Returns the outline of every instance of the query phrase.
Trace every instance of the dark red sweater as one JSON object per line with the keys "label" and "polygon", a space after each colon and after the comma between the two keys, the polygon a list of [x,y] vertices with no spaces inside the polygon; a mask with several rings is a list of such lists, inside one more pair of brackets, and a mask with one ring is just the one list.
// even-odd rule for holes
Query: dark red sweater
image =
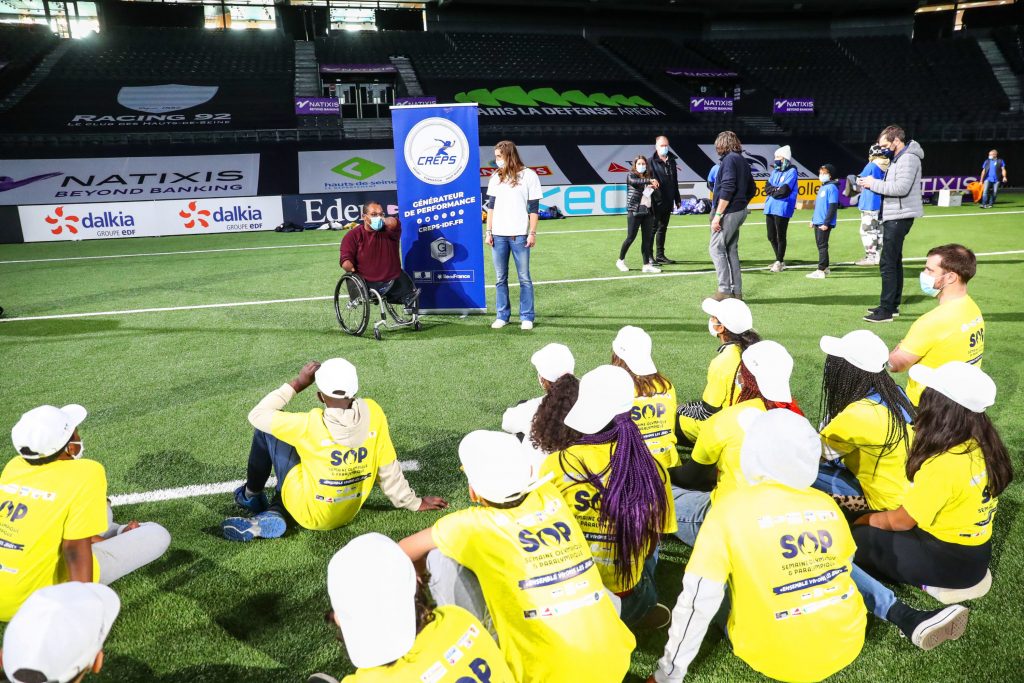
{"label": "dark red sweater", "polygon": [[380,282],[393,280],[399,277],[401,270],[400,248],[401,222],[394,229],[386,227],[379,231],[368,230],[363,224],[349,230],[342,240],[340,247],[340,265],[349,260],[354,264],[356,272],[369,282]]}

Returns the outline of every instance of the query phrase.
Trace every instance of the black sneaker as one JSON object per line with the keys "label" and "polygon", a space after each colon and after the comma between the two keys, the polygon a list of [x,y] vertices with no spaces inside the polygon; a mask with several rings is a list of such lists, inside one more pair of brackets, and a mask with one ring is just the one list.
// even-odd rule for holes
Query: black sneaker
{"label": "black sneaker", "polygon": [[667,265],[678,264],[678,261],[670,259],[663,255],[659,255],[653,259],[655,264],[662,265]]}
{"label": "black sneaker", "polygon": [[656,603],[636,625],[635,628],[637,631],[658,630],[670,625],[672,612],[669,608],[660,603]]}
{"label": "black sneaker", "polygon": [[869,314],[864,316],[863,320],[872,323],[889,323],[893,321],[894,317],[892,314],[885,312],[880,309],[877,309]]}
{"label": "black sneaker", "polygon": [[[876,313],[874,312],[883,310],[879,307],[874,307],[872,308],[868,308],[866,312],[869,314]],[[898,310],[892,314],[892,318],[897,318],[901,316]]]}

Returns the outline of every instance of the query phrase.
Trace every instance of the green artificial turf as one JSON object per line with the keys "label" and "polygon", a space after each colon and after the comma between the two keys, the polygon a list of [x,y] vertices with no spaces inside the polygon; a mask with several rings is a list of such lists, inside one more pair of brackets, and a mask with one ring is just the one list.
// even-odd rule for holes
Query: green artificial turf
{"label": "green artificial turf", "polygon": [[[359,367],[361,394],[378,400],[388,415],[399,458],[420,463],[407,477],[420,494],[445,495],[456,509],[470,504],[456,457],[458,440],[474,428],[498,429],[504,408],[539,391],[528,357],[547,342],[566,342],[577,356],[577,375],[609,359],[611,339],[623,324],[639,324],[652,334],[657,367],[674,381],[681,401],[698,397],[717,343],[709,337],[700,301],[716,289],[707,252],[706,217],[674,217],[668,254],[684,262],[664,272],[697,274],[674,277],[639,276],[639,239],[626,260],[635,269],[625,277],[613,268],[626,220],[620,216],[543,222],[532,263],[537,305],[536,330],[489,330],[490,316],[425,318],[423,332],[387,331],[383,342],[341,334],[328,300],[0,323],[0,428],[9,429],[23,412],[39,404],[83,403],[91,413],[81,430],[91,457],[105,463],[112,495],[243,478],[251,430],[245,415],[263,395],[294,376],[305,361],[343,355]],[[249,682],[303,681],[313,671],[347,674],[352,668],[321,617],[328,606],[324,576],[329,556],[355,535],[377,530],[397,539],[431,524],[439,514],[398,511],[377,491],[351,525],[333,532],[289,532],[284,539],[235,545],[220,538],[219,521],[235,512],[229,494],[117,508],[118,518],[159,521],[175,539],[167,557],[114,584],[124,608],[107,644],[106,681]],[[327,296],[337,278],[337,232],[246,234],[0,246],[0,302],[9,317],[18,317]],[[888,625],[870,618],[867,642],[860,657],[834,681],[1011,681],[1024,679],[1024,632],[1018,576],[1024,574],[1020,483],[1003,493],[996,519],[993,592],[974,604],[967,635],[930,653],[920,652]],[[817,419],[822,356],[817,339],[867,326],[860,318],[878,300],[878,269],[837,266],[824,282],[804,279],[817,255],[806,211],[791,222],[789,256],[792,271],[744,273],[744,292],[761,335],[782,342],[795,357],[794,394],[813,421]],[[999,399],[990,411],[1020,468],[1024,426],[1021,408],[1024,252],[982,256],[970,290],[987,318],[985,367],[999,386]],[[934,245],[958,240],[980,253],[1024,251],[1024,201],[1004,194],[996,210],[930,208],[906,239],[905,256],[922,256]],[[721,637],[710,632],[690,674],[694,681],[754,681],[762,678],[734,656]],[[897,322],[872,328],[892,347],[915,318],[935,304],[917,289],[919,262],[908,264],[905,302]],[[674,604],[689,550],[669,538],[656,573],[663,603]],[[750,216],[739,249],[745,267],[767,267],[772,261],[761,214]],[[855,211],[845,210],[832,241],[833,262],[850,262],[862,256]],[[632,671],[643,678],[651,671],[666,639],[662,632],[640,636]],[[20,263],[6,261],[187,251],[203,253]],[[915,607],[936,606],[923,592],[901,588],[898,593]],[[293,401],[294,411],[312,408],[311,392]],[[301,244],[287,249],[236,249]],[[607,281],[544,283],[590,278]]]}

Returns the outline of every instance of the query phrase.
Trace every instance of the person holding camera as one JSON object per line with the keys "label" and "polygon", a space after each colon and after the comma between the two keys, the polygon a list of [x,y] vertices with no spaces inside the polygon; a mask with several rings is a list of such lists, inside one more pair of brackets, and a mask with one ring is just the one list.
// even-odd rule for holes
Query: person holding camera
{"label": "person holding camera", "polygon": [[660,202],[660,183],[650,172],[646,157],[638,154],[627,177],[627,236],[620,249],[619,258],[615,264],[619,271],[628,272],[629,268],[625,262],[626,254],[640,231],[641,237],[642,273],[660,273],[661,271],[655,264],[653,253],[653,246],[655,235],[655,216],[652,207]]}

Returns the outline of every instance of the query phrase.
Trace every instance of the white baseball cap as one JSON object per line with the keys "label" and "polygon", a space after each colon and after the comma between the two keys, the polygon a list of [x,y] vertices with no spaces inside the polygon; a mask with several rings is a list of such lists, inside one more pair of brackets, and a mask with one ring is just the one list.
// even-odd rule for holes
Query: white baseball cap
{"label": "white baseball cap", "polygon": [[459,444],[459,459],[469,484],[477,495],[492,503],[503,503],[513,501],[538,487],[548,479],[538,480],[538,470],[529,448],[520,442],[514,435],[503,432],[483,430],[476,430],[466,435]]}
{"label": "white baseball cap", "polygon": [[43,675],[46,681],[67,683],[92,666],[120,610],[120,600],[114,591],[102,584],[68,582],[42,588],[34,592],[21,606],[8,625],[3,638],[3,663],[7,678],[15,683],[38,679],[36,672]]}
{"label": "white baseball cap", "polygon": [[337,398],[351,398],[358,392],[358,377],[355,365],[342,358],[332,358],[323,362],[315,374],[315,380],[318,390],[325,395]]}
{"label": "white baseball cap", "polygon": [[636,326],[626,326],[619,330],[612,344],[612,348],[615,354],[624,361],[632,373],[639,376],[651,375],[658,372],[652,358],[652,340],[648,333]]}
{"label": "white baseball cap", "polygon": [[866,372],[877,373],[882,371],[889,357],[889,351],[884,341],[870,330],[855,330],[840,338],[829,336],[823,336],[820,340],[820,348],[826,354],[844,359],[854,366]]}
{"label": "white baseball cap", "polygon": [[575,360],[569,348],[562,344],[551,342],[533,354],[530,361],[535,367],[539,376],[550,382],[555,382],[562,376],[573,373],[575,369]]}
{"label": "white baseball cap", "polygon": [[785,403],[793,401],[789,383],[793,367],[793,359],[784,347],[779,343],[769,340],[754,343],[744,351],[741,357],[742,362],[753,375],[757,382],[761,395],[770,400]]}
{"label": "white baseball cap", "polygon": [[749,483],[755,484],[765,481],[774,481],[799,490],[809,488],[817,478],[822,448],[821,437],[806,418],[786,409],[774,409],[766,411],[751,408],[744,410],[737,419],[745,434],[740,454],[741,470]]}
{"label": "white baseball cap", "polygon": [[395,541],[379,533],[369,533],[353,539],[334,555],[328,565],[327,580],[329,597],[351,662],[358,668],[371,668],[391,663],[406,655],[413,646],[416,636],[415,594],[417,587],[416,573],[412,562]]}
{"label": "white baseball cap", "polygon": [[622,368],[610,365],[602,365],[587,373],[580,379],[578,399],[564,419],[564,425],[584,434],[594,434],[605,428],[614,417],[631,410],[634,399],[634,383],[632,377]]}
{"label": "white baseball cap", "polygon": [[995,403],[997,390],[994,381],[978,367],[961,361],[951,361],[937,368],[930,368],[919,363],[909,368],[909,376],[916,382],[936,391],[973,412],[982,413]]}
{"label": "white baseball cap", "polygon": [[702,303],[702,310],[707,314],[716,318],[726,329],[735,334],[741,334],[753,328],[752,314],[746,303],[739,299],[733,298],[717,301],[711,298],[707,298]]}
{"label": "white baseball cap", "polygon": [[45,458],[59,452],[68,444],[75,430],[86,418],[88,411],[82,406],[75,403],[59,408],[49,405],[43,405],[26,412],[12,429],[11,433],[13,444],[17,452],[25,458],[31,460]]}

